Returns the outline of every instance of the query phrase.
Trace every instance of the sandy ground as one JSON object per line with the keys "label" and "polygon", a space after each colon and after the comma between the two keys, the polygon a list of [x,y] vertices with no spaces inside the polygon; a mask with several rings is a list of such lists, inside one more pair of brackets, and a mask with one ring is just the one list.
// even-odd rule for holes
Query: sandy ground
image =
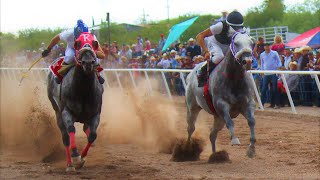
{"label": "sandy ground", "polygon": [[[55,124],[54,114],[50,104],[46,97],[45,87],[42,82],[34,85],[28,85],[28,80],[24,86],[20,87],[15,84],[1,81],[1,127],[0,179],[141,179],[254,179],[258,178],[269,179],[320,179],[320,113],[319,108],[311,108],[297,107],[298,115],[290,114],[290,108],[283,108],[278,111],[271,109],[256,112],[256,131],[257,139],[256,150],[257,156],[251,160],[245,155],[250,133],[245,119],[241,116],[235,119],[235,131],[242,144],[238,146],[231,146],[227,129],[223,129],[218,136],[217,145],[220,150],[226,150],[230,157],[230,162],[218,164],[208,164],[207,161],[211,153],[211,147],[208,137],[213,118],[205,112],[201,112],[198,118],[194,135],[205,140],[206,144],[199,161],[191,162],[170,162],[171,155],[165,152],[170,151],[172,139],[179,137],[186,137],[186,112],[183,98],[175,98],[174,101],[165,100],[161,94],[154,94],[150,96],[141,88],[139,96],[134,96],[132,91],[121,92],[117,89],[106,89],[104,100],[101,122],[96,143],[89,151],[85,166],[75,173],[69,174],[65,172],[66,165],[64,151],[59,132]],[[77,125],[77,143],[80,150],[85,145],[86,141],[81,125]]]}

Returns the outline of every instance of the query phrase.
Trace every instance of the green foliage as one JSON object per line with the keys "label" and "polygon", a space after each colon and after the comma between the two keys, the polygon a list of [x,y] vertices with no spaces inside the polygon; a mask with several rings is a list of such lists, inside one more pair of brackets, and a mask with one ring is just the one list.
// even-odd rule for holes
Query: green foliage
{"label": "green foliage", "polygon": [[[290,31],[300,33],[304,32],[315,27],[320,26],[320,0],[307,0],[303,3],[288,7],[284,6],[283,0],[264,0],[260,6],[252,8],[249,10],[245,17],[245,26],[249,26],[253,28],[276,26],[288,26]],[[136,31],[128,31],[124,24],[111,23],[110,29],[111,41],[117,41],[119,46],[124,43],[129,44],[136,43],[136,39],[139,34],[144,38],[148,37],[151,43],[158,43],[161,34],[168,36],[170,28],[174,25],[182,22],[196,16],[196,14],[187,14],[170,20],[168,24],[167,20],[150,22]],[[38,50],[40,46],[41,42],[43,42],[47,45],[54,36],[62,31],[62,29],[28,29],[19,31],[16,35],[9,33],[0,33],[0,54],[15,52],[22,50]],[[195,38],[197,34],[210,26],[212,18],[218,18],[221,16],[201,15],[191,27],[184,32],[180,38],[180,42],[186,42],[190,37]],[[101,26],[99,40],[101,43],[108,42],[108,30],[106,22],[101,22]]]}
{"label": "green foliage", "polygon": [[[110,26],[111,37],[111,41],[117,41],[119,46],[124,43],[131,44],[136,43],[137,36],[141,35],[143,38],[148,37],[151,43],[158,43],[161,34],[164,34],[166,38],[169,33],[171,27],[176,24],[180,23],[198,15],[187,14],[189,15],[179,16],[178,18],[170,19],[169,23],[168,25],[167,20],[157,22],[153,22],[146,25],[138,31],[134,31],[128,32],[124,25],[120,24],[112,23]],[[217,18],[220,16],[204,15],[199,17],[191,27],[180,37],[180,41],[183,42],[187,41],[191,37],[195,38],[196,35],[201,31],[209,27],[212,17]],[[108,42],[108,38],[107,34],[108,30],[107,28],[107,24],[102,24],[100,31],[100,35],[99,39],[101,43],[104,42]]]}
{"label": "green foliage", "polygon": [[19,31],[17,35],[15,35],[11,33],[2,33],[1,31],[0,35],[1,41],[0,40],[1,48],[1,54],[3,55],[4,53],[8,54],[22,50],[38,50],[42,42],[43,42],[47,45],[53,37],[57,34],[61,32],[61,29],[57,29],[53,30],[49,29],[45,29],[41,30],[37,29],[25,29],[27,30],[23,30]]}
{"label": "green foliage", "polygon": [[253,8],[249,10],[245,18],[245,25],[253,28],[257,28],[275,26],[288,26],[290,32],[302,33],[308,30],[316,27],[320,25],[320,0],[305,0],[305,2],[301,4],[297,4],[291,7],[285,7],[282,0],[265,0],[262,5]]}

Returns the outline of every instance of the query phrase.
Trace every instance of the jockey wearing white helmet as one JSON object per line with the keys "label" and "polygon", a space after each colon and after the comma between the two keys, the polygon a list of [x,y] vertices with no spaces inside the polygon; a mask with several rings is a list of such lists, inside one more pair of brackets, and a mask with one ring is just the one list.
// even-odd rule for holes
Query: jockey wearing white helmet
{"label": "jockey wearing white helmet", "polygon": [[[238,11],[233,11],[228,15],[226,20],[219,22],[216,24],[211,26],[202,32],[198,34],[196,38],[199,45],[201,46],[205,56],[205,59],[210,59],[209,64],[210,69],[213,69],[224,57],[224,53],[227,49],[231,42],[231,39],[234,33],[242,30],[244,21],[243,20],[243,16]],[[197,71],[198,77],[199,87],[203,86],[206,80],[205,72],[207,68],[205,64]]]}
{"label": "jockey wearing white helmet", "polygon": [[[62,32],[57,35],[52,39],[47,48],[47,49],[42,52],[42,57],[46,57],[50,53],[52,48],[61,40],[66,41],[67,43],[67,47],[66,47],[63,65],[66,65],[75,64],[75,59],[74,61],[75,53],[74,44],[75,40],[79,37],[81,33],[85,32],[89,32],[89,30],[86,24],[80,19],[79,18],[76,25],[73,29],[69,29]],[[104,59],[104,54],[100,46],[101,45],[99,45],[97,53],[96,52],[98,60],[97,58],[96,64],[98,65],[99,64],[99,60],[98,59]],[[59,83],[58,79],[56,76],[55,78],[58,84]],[[95,35],[93,39],[97,40]],[[100,80],[103,81],[105,80]]]}

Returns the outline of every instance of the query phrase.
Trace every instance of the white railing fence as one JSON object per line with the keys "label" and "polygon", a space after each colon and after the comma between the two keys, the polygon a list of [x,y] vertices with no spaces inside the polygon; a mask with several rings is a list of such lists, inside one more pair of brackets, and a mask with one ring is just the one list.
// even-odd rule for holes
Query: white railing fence
{"label": "white railing fence", "polygon": [[[123,85],[121,81],[121,72],[126,72],[129,74],[132,85],[136,90],[137,86],[137,81],[133,73],[138,72],[143,73],[147,84],[147,89],[151,95],[153,91],[152,84],[150,78],[151,73],[159,73],[165,87],[166,94],[172,101],[172,95],[167,80],[165,73],[171,72],[172,73],[179,73],[184,89],[186,89],[186,80],[185,82],[186,73],[189,73],[193,70],[177,69],[105,69],[104,72],[105,81],[104,85],[106,89],[111,87],[108,77],[112,73],[116,78],[116,82],[117,86],[123,91]],[[289,102],[293,113],[297,114],[291,95],[286,79],[284,75],[287,74],[310,75],[314,78],[319,92],[320,94],[320,84],[319,79],[317,75],[320,75],[320,71],[269,71],[255,70],[247,71],[250,75],[254,88],[255,93],[260,109],[264,111],[264,108],[261,101],[259,92],[253,77],[253,74],[262,74],[267,73],[278,74],[281,78],[286,91]],[[6,79],[10,80],[15,81],[19,83],[22,73],[28,69],[26,68],[0,68],[0,77]],[[32,68],[28,74],[27,80],[36,81],[41,81],[46,82],[47,76],[46,76],[49,72],[49,68]]]}

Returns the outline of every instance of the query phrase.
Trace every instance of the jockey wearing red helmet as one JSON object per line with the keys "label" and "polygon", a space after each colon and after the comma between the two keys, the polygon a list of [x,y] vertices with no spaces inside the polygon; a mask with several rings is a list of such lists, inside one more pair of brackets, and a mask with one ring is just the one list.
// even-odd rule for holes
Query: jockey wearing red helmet
{"label": "jockey wearing red helmet", "polygon": [[[210,69],[214,69],[215,66],[224,58],[224,54],[228,48],[231,42],[231,39],[234,33],[242,30],[244,21],[242,14],[236,11],[233,11],[228,15],[226,20],[219,22],[216,24],[211,26],[202,32],[198,34],[196,38],[198,43],[201,47],[204,54],[206,60],[210,59],[209,64]],[[197,71],[199,87],[202,87],[206,81],[205,75],[207,67],[205,64]],[[211,53],[211,58],[210,56]]]}

